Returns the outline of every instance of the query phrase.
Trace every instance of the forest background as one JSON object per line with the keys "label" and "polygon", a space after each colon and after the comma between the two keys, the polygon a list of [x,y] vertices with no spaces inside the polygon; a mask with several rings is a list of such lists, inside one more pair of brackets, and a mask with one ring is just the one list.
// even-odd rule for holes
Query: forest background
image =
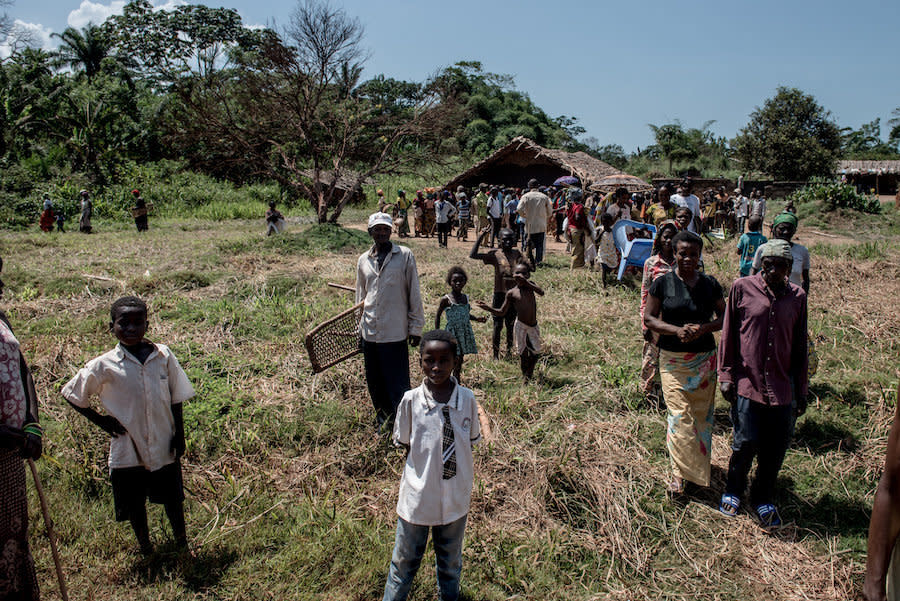
{"label": "forest background", "polygon": [[[1,24],[10,53],[0,65],[0,221],[10,228],[35,224],[42,194],[47,192],[69,218],[77,213],[78,189],[90,188],[100,218],[127,219],[131,188],[140,188],[161,216],[251,217],[273,198],[288,207],[312,209],[319,221],[338,221],[347,197],[325,181],[328,170],[348,171],[362,184],[379,175],[414,186],[437,185],[519,135],[545,146],[585,152],[644,179],[689,173],[736,178],[741,173],[793,180],[831,176],[838,158],[899,158],[900,108],[886,124],[886,141],[878,118],[856,129],[840,127],[827,109],[801,90],[781,87],[750,116],[747,124],[732,140],[712,133],[713,120],[692,127],[677,121],[650,125],[655,143],[627,154],[621,145],[587,136],[575,116],[550,116],[517,87],[511,76],[486,72],[478,61],[463,61],[440,69],[425,81],[401,81],[384,74],[360,81],[367,56],[363,48],[364,24],[341,10],[322,3],[300,2],[286,27],[279,31],[245,26],[235,10],[190,4],[159,11],[147,0],[136,0],[102,23],[62,31],[56,51],[41,50],[7,13]],[[370,198],[375,187],[365,186]]]}

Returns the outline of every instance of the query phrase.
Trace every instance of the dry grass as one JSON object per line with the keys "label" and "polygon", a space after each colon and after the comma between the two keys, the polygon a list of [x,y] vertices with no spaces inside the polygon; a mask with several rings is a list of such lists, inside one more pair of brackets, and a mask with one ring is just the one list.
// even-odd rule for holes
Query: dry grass
{"label": "dry grass", "polygon": [[[130,232],[53,239],[32,234],[8,235],[0,244],[10,290],[5,303],[35,371],[49,428],[48,459],[41,465],[60,515],[64,561],[76,598],[254,599],[262,589],[274,598],[368,599],[378,596],[390,552],[402,455],[372,437],[370,408],[359,357],[313,378],[303,355],[302,336],[315,324],[351,305],[351,295],[325,287],[325,281],[353,283],[356,253],[266,253],[244,223],[195,224],[187,234],[174,225],[137,240]],[[865,519],[880,470],[893,401],[884,391],[894,386],[900,314],[891,300],[900,294],[900,268],[891,242],[885,256],[868,260],[814,253],[811,323],[822,361],[813,388],[819,401],[802,424],[782,474],[780,505],[789,525],[774,536],[760,530],[746,514],[730,520],[714,511],[731,443],[722,405],[714,438],[714,490],[683,507],[669,502],[662,491],[667,472],[662,414],[644,405],[637,389],[640,345],[636,292],[626,287],[601,291],[597,274],[569,271],[558,249],[536,279],[548,292],[539,302],[539,317],[548,351],[539,366],[540,383],[522,386],[516,362],[489,359],[489,325],[474,324],[481,354],[466,361],[463,376],[490,418],[492,437],[476,453],[476,480],[465,553],[464,587],[474,599],[846,599],[855,596],[862,575]],[[47,283],[61,274],[90,274],[142,287],[150,301],[152,337],[173,347],[198,388],[198,398],[186,407],[191,431],[186,466],[189,528],[198,557],[192,567],[166,561],[136,562],[127,526],[112,524],[102,438],[59,402],[55,391],[85,361],[111,345],[105,326],[107,308],[120,286],[85,277],[54,296]],[[434,241],[414,241],[430,327],[447,268],[458,263],[469,271],[471,298],[490,299],[489,269],[467,259],[468,246],[439,251]],[[709,271],[728,284],[737,264],[730,245],[705,251]],[[40,539],[34,541],[46,598],[54,598],[48,553]],[[424,567],[415,599],[432,599],[433,567]],[[243,245],[238,252],[224,251],[231,242]]]}

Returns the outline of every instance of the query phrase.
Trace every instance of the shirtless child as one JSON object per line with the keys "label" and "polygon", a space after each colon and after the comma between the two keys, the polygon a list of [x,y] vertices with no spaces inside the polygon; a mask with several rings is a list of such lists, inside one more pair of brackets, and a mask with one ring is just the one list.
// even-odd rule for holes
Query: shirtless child
{"label": "shirtless child", "polygon": [[541,344],[540,333],[536,318],[537,310],[535,293],[543,297],[544,291],[528,279],[532,269],[528,264],[519,262],[514,269],[514,276],[515,286],[506,292],[503,303],[499,308],[495,308],[483,302],[476,303],[480,308],[496,316],[500,317],[507,315],[509,311],[514,311],[516,316],[514,327],[517,351],[520,356],[521,369],[526,382],[533,378],[534,369],[541,350]]}
{"label": "shirtless child", "polygon": [[[484,252],[479,252],[481,246],[490,232],[483,232],[477,239],[470,253],[470,259],[480,260],[484,263],[494,267],[493,307],[498,309],[503,303],[507,291],[515,287],[516,283],[513,274],[513,267],[520,262],[527,263],[526,257],[515,247],[516,235],[511,229],[505,228],[500,230],[500,248]],[[516,318],[516,310],[512,308],[505,314],[495,315],[493,322],[492,350],[494,359],[499,359],[500,340],[505,320],[507,330],[506,335],[507,354],[509,354],[512,346],[513,338],[513,324]]]}

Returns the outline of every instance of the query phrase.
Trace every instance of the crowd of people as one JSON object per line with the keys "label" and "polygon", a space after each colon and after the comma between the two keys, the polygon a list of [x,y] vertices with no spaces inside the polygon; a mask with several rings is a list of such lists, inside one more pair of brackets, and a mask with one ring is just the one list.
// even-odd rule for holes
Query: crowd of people
{"label": "crowd of people", "polygon": [[[53,232],[55,224],[56,232],[65,233],[65,212],[53,202],[49,193],[44,193],[42,198],[39,225],[40,229],[45,232]],[[148,216],[153,207],[152,203],[148,204],[142,196],[140,190],[135,189],[131,192],[134,205],[129,209],[138,232],[148,231],[149,227]],[[80,210],[79,215],[79,232],[89,234],[93,232],[92,220],[94,211],[93,202],[89,191],[83,188],[79,193]]]}
{"label": "crowd of people", "polygon": [[[796,418],[806,410],[812,348],[807,333],[807,296],[811,287],[809,250],[792,241],[800,222],[794,213],[785,211],[772,218],[771,240],[761,234],[766,201],[757,194],[704,203],[692,194],[689,180],[673,191],[667,184],[655,189],[649,203],[622,188],[605,197],[573,187],[557,190],[530,180],[526,192],[482,185],[471,199],[464,189],[452,194],[427,189],[399,208],[382,202],[366,225],[373,244],[357,261],[356,298],[363,306],[359,329],[366,382],[375,412],[376,431],[407,451],[399,489],[395,540],[383,599],[405,599],[423,557],[429,533],[433,538],[441,599],[458,599],[464,536],[474,476],[473,447],[481,438],[479,407],[473,391],[463,386],[463,358],[479,351],[471,321],[487,321],[487,315],[473,315],[473,305],[493,317],[492,357],[499,360],[505,326],[507,356],[515,348],[525,382],[533,379],[542,348],[536,300],[546,292],[531,276],[543,264],[546,237],[567,238],[573,270],[599,262],[605,277],[621,260],[609,235],[615,222],[629,220],[632,236],[642,236],[642,224],[654,225],[652,254],[643,264],[639,310],[644,344],[639,380],[649,402],[667,411],[666,437],[671,473],[666,489],[673,498],[685,498],[710,485],[714,405],[717,391],[731,404],[732,450],[718,511],[733,518],[746,506],[764,528],[780,527],[782,519],[775,501],[776,480],[793,433]],[[185,450],[182,406],[195,392],[170,348],[145,338],[149,324],[147,304],[135,297],[123,297],[111,305],[109,327],[119,344],[81,368],[60,392],[73,409],[111,436],[109,464],[116,520],[129,521],[142,553],[152,552],[145,502],[163,503],[178,546],[187,547],[180,459]],[[37,598],[37,586],[28,546],[23,458],[40,458],[42,435],[30,373],[6,317],[0,313],[0,513],[0,544],[10,552],[0,575],[0,592],[11,590],[24,599]],[[434,228],[440,246],[445,247],[454,228],[462,241],[472,228],[475,240],[467,257],[493,268],[492,302],[473,300],[464,292],[469,274],[458,264],[446,273],[447,294],[439,298],[432,331],[423,332],[426,321],[417,265],[412,249],[391,242],[392,235],[430,237]],[[710,224],[739,233],[740,267],[728,291],[703,268],[704,233]],[[875,543],[872,591],[883,589],[888,555],[900,525],[887,508],[877,518],[895,525],[893,537],[881,537]],[[424,377],[421,386],[411,387],[409,347],[419,347],[418,362]],[[266,222],[277,232],[284,219],[272,203]],[[747,492],[748,476],[755,459],[756,476]],[[411,234],[406,221],[411,211],[415,220]]]}

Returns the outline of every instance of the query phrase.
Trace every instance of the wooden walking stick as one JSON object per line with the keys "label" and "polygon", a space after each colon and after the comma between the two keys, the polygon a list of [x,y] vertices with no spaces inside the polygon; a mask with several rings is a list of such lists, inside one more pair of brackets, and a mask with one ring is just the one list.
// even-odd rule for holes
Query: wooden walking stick
{"label": "wooden walking stick", "polygon": [[67,589],[58,552],[57,548],[55,535],[53,529],[53,523],[49,513],[48,505],[34,461],[30,457],[27,461],[29,465],[39,499],[54,562],[60,590],[60,595],[63,601],[68,601]]}

